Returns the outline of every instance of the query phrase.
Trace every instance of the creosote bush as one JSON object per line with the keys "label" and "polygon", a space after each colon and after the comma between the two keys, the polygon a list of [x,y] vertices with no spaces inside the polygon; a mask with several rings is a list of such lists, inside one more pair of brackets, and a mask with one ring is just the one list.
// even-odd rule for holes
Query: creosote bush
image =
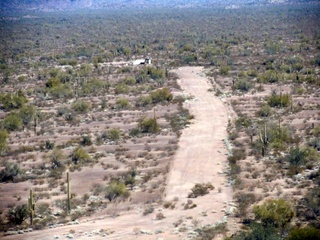
{"label": "creosote bush", "polygon": [[6,115],[2,123],[3,128],[7,130],[8,131],[17,131],[22,129],[23,123],[23,122],[21,118],[18,113],[14,112],[11,112],[7,115]]}
{"label": "creosote bush", "polygon": [[91,108],[91,105],[87,102],[83,100],[79,100],[75,102],[74,102],[71,107],[73,111],[77,113],[82,114],[89,112]]}
{"label": "creosote bush", "polygon": [[88,154],[86,150],[80,147],[78,147],[72,152],[71,157],[72,161],[76,164],[83,164],[91,160],[91,158],[89,154]]}
{"label": "creosote bush", "polygon": [[267,117],[271,116],[272,112],[272,110],[270,106],[266,104],[263,104],[260,108],[256,113],[257,116],[262,117]]}
{"label": "creosote bush", "polygon": [[8,143],[9,135],[7,131],[3,129],[0,129],[0,157],[1,155],[1,154],[5,152],[8,148]]}
{"label": "creosote bush", "polygon": [[4,170],[3,168],[0,172],[0,181],[3,182],[11,182],[15,180],[22,172],[22,171],[17,163],[9,162],[5,162],[4,165]]}
{"label": "creosote bush", "polygon": [[124,182],[120,181],[114,180],[110,182],[110,183],[106,188],[106,192],[105,196],[109,201],[113,201],[118,198],[120,198],[125,199],[129,197],[129,193]]}
{"label": "creosote bush", "polygon": [[232,155],[228,157],[229,163],[232,164],[237,164],[235,163],[239,160],[242,160],[246,158],[246,153],[245,149],[241,148],[242,149],[236,148],[238,149],[233,149],[232,151]]}
{"label": "creosote bush", "polygon": [[13,93],[1,94],[0,92],[0,108],[2,108],[6,111],[10,111],[15,109],[19,109],[23,107],[28,101],[28,100],[23,91],[21,90],[20,89],[17,93]]}
{"label": "creosote bush", "polygon": [[209,190],[213,190],[214,188],[214,186],[210,183],[201,183],[203,184],[198,183],[191,189],[191,193],[188,194],[188,198],[197,198],[197,197],[205,195],[209,193]]}
{"label": "creosote bush", "polygon": [[164,88],[156,90],[150,94],[150,96],[152,100],[153,103],[165,102],[169,102],[172,101],[173,97],[173,96],[170,91],[171,90],[167,88]]}
{"label": "creosote bush", "polygon": [[310,239],[315,240],[320,240],[320,229],[319,229],[312,227],[306,226],[308,227],[300,228],[295,228],[291,230],[288,237],[287,236],[287,240],[306,240]]}
{"label": "creosote bush", "polygon": [[268,101],[269,106],[279,108],[283,107],[287,107],[289,106],[291,102],[291,98],[289,94],[282,94],[276,95],[278,94],[272,94],[271,96],[267,98],[267,103]]}
{"label": "creosote bush", "polygon": [[120,140],[121,136],[121,131],[118,129],[112,128],[114,129],[111,129],[109,130],[107,136],[108,134],[108,139],[113,140],[111,141],[116,141]]}
{"label": "creosote bush", "polygon": [[28,218],[29,214],[28,206],[25,204],[23,205],[21,205],[11,208],[8,213],[8,218],[11,223],[15,224],[20,225]]}
{"label": "creosote bush", "polygon": [[118,98],[116,101],[116,108],[119,109],[125,109],[130,107],[130,103],[128,99],[124,98]]}
{"label": "creosote bush", "polygon": [[144,133],[158,133],[160,131],[160,127],[158,123],[157,124],[157,119],[153,118],[145,118],[147,117],[140,119],[138,126],[141,132]]}
{"label": "creosote bush", "polygon": [[253,84],[248,81],[244,79],[240,79],[239,82],[238,80],[235,86],[235,89],[239,90],[243,92],[248,92],[253,86]]}
{"label": "creosote bush", "polygon": [[283,199],[274,200],[270,199],[268,199],[261,205],[256,205],[253,209],[255,216],[256,219],[261,221],[264,225],[270,225],[275,227],[276,228],[282,228],[286,226],[291,220],[294,217],[295,213],[293,209],[293,208],[289,202]]}

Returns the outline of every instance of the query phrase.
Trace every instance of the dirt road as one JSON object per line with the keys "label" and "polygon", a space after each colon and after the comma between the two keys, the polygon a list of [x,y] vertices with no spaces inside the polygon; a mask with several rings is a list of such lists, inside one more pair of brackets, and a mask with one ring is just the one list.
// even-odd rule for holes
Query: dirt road
{"label": "dirt road", "polygon": [[[141,214],[146,206],[137,206],[115,218],[108,217],[102,211],[93,219],[86,221],[82,220],[78,225],[68,225],[7,237],[2,239],[33,239],[82,239],[139,239],[143,240],[154,239],[185,239],[195,235],[194,229],[202,225],[213,224],[223,221],[227,221],[227,213],[233,210],[232,195],[232,188],[227,185],[227,178],[224,172],[227,160],[227,151],[222,140],[227,137],[226,129],[228,118],[226,108],[221,100],[208,90],[211,86],[208,80],[204,75],[202,67],[182,67],[175,71],[179,77],[178,82],[186,95],[190,95],[195,98],[186,102],[184,106],[196,117],[190,126],[184,130],[179,141],[179,146],[168,177],[165,200],[170,201],[175,200],[175,209],[166,209],[161,206],[156,206],[153,213],[146,215]],[[195,183],[207,183],[208,181],[216,187],[207,195],[190,200],[197,206],[191,209],[185,209],[188,194]],[[161,220],[157,219],[159,212],[165,217]],[[108,235],[106,229],[110,229],[113,233]]]}

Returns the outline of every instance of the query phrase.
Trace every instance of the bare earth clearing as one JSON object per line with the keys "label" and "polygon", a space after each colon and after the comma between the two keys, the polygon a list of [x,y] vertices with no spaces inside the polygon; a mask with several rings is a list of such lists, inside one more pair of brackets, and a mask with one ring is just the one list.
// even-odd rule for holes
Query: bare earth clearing
{"label": "bare earth clearing", "polygon": [[[179,147],[171,167],[164,199],[175,203],[175,209],[168,209],[155,205],[155,212],[143,216],[144,205],[140,205],[123,212],[117,217],[110,217],[110,210],[96,214],[94,218],[83,219],[78,223],[12,236],[7,236],[2,239],[64,239],[68,238],[83,239],[126,239],[186,239],[195,235],[193,231],[197,226],[202,226],[228,220],[226,215],[234,209],[232,201],[232,189],[228,184],[228,179],[224,172],[227,167],[227,151],[223,140],[227,138],[226,128],[228,121],[228,114],[226,108],[221,100],[208,90],[211,86],[210,82],[204,75],[202,67],[182,67],[175,71],[179,77],[178,82],[186,96],[190,96],[190,100],[186,101],[185,105],[195,117],[190,127],[184,129],[179,141]],[[185,210],[184,205],[188,201],[187,196],[195,183],[209,183],[215,187],[209,194],[191,200],[197,207]],[[156,219],[159,213],[163,214],[164,218],[160,220]],[[229,229],[233,231],[233,226],[229,223]],[[126,208],[127,203],[122,203]]]}

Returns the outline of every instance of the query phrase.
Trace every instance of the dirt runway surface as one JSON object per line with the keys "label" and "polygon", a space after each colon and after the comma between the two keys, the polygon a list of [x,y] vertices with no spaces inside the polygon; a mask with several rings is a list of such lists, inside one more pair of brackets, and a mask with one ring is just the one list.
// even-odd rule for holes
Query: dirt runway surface
{"label": "dirt runway surface", "polygon": [[[227,150],[223,143],[227,136],[226,128],[228,121],[228,114],[227,109],[221,100],[208,90],[212,86],[205,76],[203,67],[183,67],[175,70],[179,77],[178,82],[183,91],[184,95],[192,97],[183,104],[195,117],[190,126],[183,130],[179,143],[179,147],[172,163],[171,170],[167,180],[167,185],[164,200],[176,203],[174,209],[165,209],[162,205],[156,206],[154,212],[147,215],[143,215],[144,206],[136,206],[116,217],[111,217],[102,212],[98,213],[94,218],[83,220],[73,225],[66,225],[18,235],[4,237],[3,239],[19,239],[30,240],[40,239],[44,240],[59,239],[139,239],[143,240],[154,239],[189,239],[196,235],[195,228],[207,225],[213,225],[219,222],[228,221],[228,216],[234,209],[232,201],[232,188],[228,184],[227,176],[224,172],[227,167]],[[187,199],[188,194],[195,183],[209,183],[216,187],[207,195],[193,199]],[[197,206],[191,209],[186,209],[185,205],[188,200]],[[160,220],[156,218],[159,212],[165,217]],[[229,229],[233,227],[229,225]]]}
{"label": "dirt runway surface", "polygon": [[[178,82],[186,96],[190,96],[192,99],[187,101],[184,105],[196,118],[189,127],[184,130],[179,141],[179,149],[174,160],[168,182],[166,199],[169,200],[175,197],[186,198],[191,189],[195,183],[205,183],[210,182],[217,188],[221,187],[221,184],[225,182],[225,176],[219,176],[218,173],[224,170],[223,168],[226,162],[226,150],[222,141],[227,137],[226,129],[228,121],[227,111],[222,101],[211,92],[207,91],[211,86],[207,78],[204,76],[202,67],[182,67],[175,71],[179,77]],[[225,189],[225,194],[220,194],[219,199],[225,201],[231,201],[230,189]]]}

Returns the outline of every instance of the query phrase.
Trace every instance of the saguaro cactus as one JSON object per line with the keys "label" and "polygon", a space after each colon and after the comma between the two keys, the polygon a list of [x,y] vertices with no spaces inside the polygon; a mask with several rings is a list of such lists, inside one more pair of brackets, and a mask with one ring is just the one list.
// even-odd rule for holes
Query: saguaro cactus
{"label": "saguaro cactus", "polygon": [[71,211],[71,198],[70,183],[70,176],[68,171],[67,174],[67,209],[69,215]]}
{"label": "saguaro cactus", "polygon": [[33,221],[35,212],[35,205],[33,195],[33,191],[34,190],[30,189],[30,196],[28,200],[29,213],[30,217],[30,225],[33,225]]}
{"label": "saguaro cactus", "polygon": [[261,130],[259,134],[260,136],[260,140],[262,144],[262,146],[261,153],[263,158],[265,155],[265,154],[268,144],[267,130],[266,123],[264,125],[264,135],[262,135]]}
{"label": "saguaro cactus", "polygon": [[34,119],[34,131],[35,137],[37,134],[37,130],[38,122],[38,118],[37,114],[35,114]]}

